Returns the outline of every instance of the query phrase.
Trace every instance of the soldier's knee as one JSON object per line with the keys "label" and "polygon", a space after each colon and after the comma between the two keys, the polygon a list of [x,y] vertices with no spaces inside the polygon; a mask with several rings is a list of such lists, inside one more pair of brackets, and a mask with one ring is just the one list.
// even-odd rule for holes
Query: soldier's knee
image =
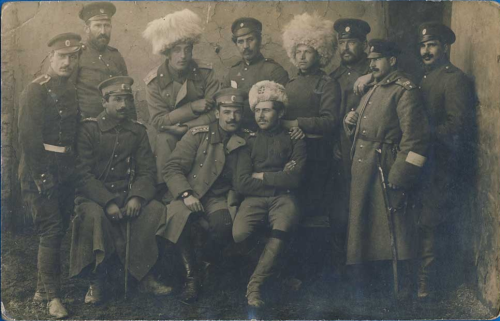
{"label": "soldier's knee", "polygon": [[249,226],[245,224],[238,223],[234,222],[236,223],[233,226],[232,233],[233,239],[235,243],[240,243],[246,240],[251,234],[251,230]]}

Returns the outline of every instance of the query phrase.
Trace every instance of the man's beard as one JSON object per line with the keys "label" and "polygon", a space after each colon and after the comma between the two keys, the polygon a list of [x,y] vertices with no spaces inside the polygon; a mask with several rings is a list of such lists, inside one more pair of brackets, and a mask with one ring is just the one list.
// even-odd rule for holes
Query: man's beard
{"label": "man's beard", "polygon": [[105,35],[100,35],[97,37],[93,37],[89,40],[100,50],[102,50],[105,48],[106,48],[109,43],[110,39],[111,38]]}

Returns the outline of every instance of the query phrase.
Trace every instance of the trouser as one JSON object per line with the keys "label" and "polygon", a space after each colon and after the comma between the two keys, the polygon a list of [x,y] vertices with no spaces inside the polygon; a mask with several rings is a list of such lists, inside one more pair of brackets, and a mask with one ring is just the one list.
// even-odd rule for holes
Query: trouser
{"label": "trouser", "polygon": [[436,258],[436,252],[435,239],[436,227],[422,226],[419,228],[420,250],[419,256],[420,258],[420,264],[418,274],[419,292],[427,292],[427,287],[429,283],[429,278],[433,272]]}
{"label": "trouser", "polygon": [[23,191],[23,197],[26,205],[31,211],[36,231],[39,237],[39,246],[37,258],[38,276],[37,291],[46,295],[49,300],[58,297],[60,293],[60,246],[74,208],[74,190],[72,184],[65,184],[57,186],[53,194],[50,198],[40,195],[35,188]]}

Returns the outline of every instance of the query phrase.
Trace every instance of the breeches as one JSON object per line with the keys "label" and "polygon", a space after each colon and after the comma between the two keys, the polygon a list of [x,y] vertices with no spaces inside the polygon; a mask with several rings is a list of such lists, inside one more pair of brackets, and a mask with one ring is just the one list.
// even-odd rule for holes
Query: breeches
{"label": "breeches", "polygon": [[257,229],[269,224],[273,230],[278,230],[284,232],[290,232],[295,229],[299,222],[300,216],[300,212],[297,200],[292,194],[284,194],[279,196],[267,197],[246,197],[240,206],[233,225],[233,237],[236,243],[242,242],[257,230]]}

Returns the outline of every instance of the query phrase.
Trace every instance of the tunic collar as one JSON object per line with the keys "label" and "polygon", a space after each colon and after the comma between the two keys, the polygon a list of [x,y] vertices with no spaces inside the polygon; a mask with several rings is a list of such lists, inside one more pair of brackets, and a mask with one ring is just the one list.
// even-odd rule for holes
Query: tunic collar
{"label": "tunic collar", "polygon": [[167,87],[169,84],[175,80],[181,83],[178,79],[185,76],[185,79],[196,80],[198,73],[198,66],[196,62],[192,59],[186,70],[186,74],[180,76],[172,75],[177,72],[173,70],[169,66],[169,61],[167,58],[164,63],[158,68],[157,75],[158,79],[160,79],[160,86],[163,88]]}
{"label": "tunic collar", "polygon": [[365,52],[364,55],[357,63],[356,63],[352,65],[347,65],[341,64],[346,67],[345,68],[349,70],[353,70],[361,74],[366,74],[369,72],[369,68],[370,62],[368,58],[367,60],[367,56]]}
{"label": "tunic collar", "polygon": [[299,68],[298,73],[299,74],[297,75],[306,77],[310,76],[321,75],[325,75],[325,73],[321,68],[317,67],[306,73],[303,73]]}
{"label": "tunic collar", "polygon": [[437,70],[439,70],[446,67],[447,66],[451,65],[450,64],[449,60],[445,59],[442,59],[442,60],[430,66],[425,66],[425,74],[429,74],[434,71]]}
{"label": "tunic collar", "polygon": [[402,76],[398,70],[395,70],[391,72],[388,75],[378,82],[376,82],[376,81],[371,84],[375,85],[379,85],[382,86],[390,84],[394,82]]}
{"label": "tunic collar", "polygon": [[280,121],[275,127],[268,130],[263,130],[259,129],[259,133],[261,133],[266,136],[271,137],[281,134],[284,130],[283,126],[282,128]]}
{"label": "tunic collar", "polygon": [[[222,131],[218,122],[218,119],[209,125],[210,144],[214,144],[223,143],[223,136],[220,131]],[[230,137],[226,147],[227,152],[229,153],[234,150],[247,144],[246,143],[245,139],[241,137],[236,133],[231,134],[229,133],[225,133],[231,136]]]}
{"label": "tunic collar", "polygon": [[246,59],[242,59],[244,65],[253,65],[259,63],[259,62],[264,60],[265,59],[263,55],[261,54],[263,53],[259,53],[259,55],[258,55],[252,60],[247,63],[245,60]]}

